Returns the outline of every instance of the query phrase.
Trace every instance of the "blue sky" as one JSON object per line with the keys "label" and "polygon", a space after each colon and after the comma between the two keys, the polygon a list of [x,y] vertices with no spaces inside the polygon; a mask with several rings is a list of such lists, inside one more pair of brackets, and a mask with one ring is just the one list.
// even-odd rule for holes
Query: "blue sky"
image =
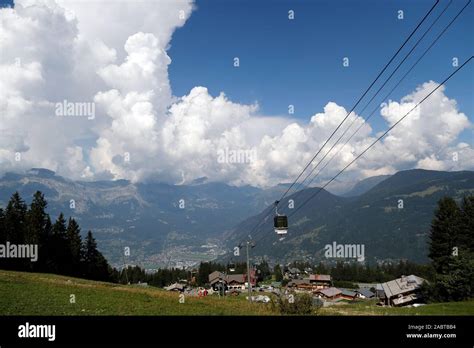
{"label": "blue sky", "polygon": [[[295,117],[303,120],[320,111],[328,101],[334,101],[349,109],[433,4],[432,0],[387,1],[371,0],[361,1],[285,0],[267,1],[233,0],[225,1],[197,0],[197,8],[185,25],[174,33],[169,54],[173,61],[169,70],[173,93],[178,96],[187,94],[192,87],[199,85],[207,87],[214,96],[223,90],[232,101],[243,103],[258,102],[264,115],[285,115],[289,104],[295,104]],[[470,5],[397,89],[392,96],[393,101],[411,92],[418,84],[431,80],[440,81],[453,71],[452,58],[458,56],[460,63],[473,54],[473,6]],[[473,121],[474,104],[472,95],[474,71],[472,64],[448,83],[446,94],[458,101],[460,109]],[[455,0],[445,14],[414,52],[414,56],[408,60],[399,72],[404,72],[462,7],[467,2]],[[371,123],[377,131],[385,126],[378,117],[373,117]],[[448,1],[441,0],[431,20],[444,8]],[[460,139],[471,141],[472,131],[465,131]],[[350,67],[343,68],[342,57],[350,57]],[[240,57],[240,68],[233,68],[233,57]],[[295,20],[288,20],[289,9],[295,10]],[[397,10],[404,10],[404,20],[397,19]],[[376,100],[380,100],[391,89],[384,89]],[[403,75],[398,73],[393,78],[394,84]],[[425,25],[421,28],[420,35],[424,32]],[[369,106],[368,113],[375,107]],[[357,111],[366,104],[362,103]]]}

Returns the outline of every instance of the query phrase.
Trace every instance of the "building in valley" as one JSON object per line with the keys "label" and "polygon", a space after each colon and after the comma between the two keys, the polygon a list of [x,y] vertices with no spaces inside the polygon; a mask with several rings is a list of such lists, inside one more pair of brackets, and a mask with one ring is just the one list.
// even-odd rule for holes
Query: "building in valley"
{"label": "building in valley", "polygon": [[328,287],[330,288],[325,288],[317,290],[315,293],[316,296],[323,299],[328,300],[333,300],[337,299],[341,297],[342,292],[341,290],[334,287]]}
{"label": "building in valley", "polygon": [[417,302],[421,299],[419,292],[421,286],[425,280],[424,279],[414,275],[410,275],[408,276],[402,276],[402,277],[382,284],[385,296],[384,301],[384,305],[397,306],[402,306],[410,304]]}
{"label": "building in valley", "polygon": [[328,288],[332,286],[332,279],[330,275],[320,274],[312,274],[309,276],[309,280],[313,287],[313,288],[317,289]]}

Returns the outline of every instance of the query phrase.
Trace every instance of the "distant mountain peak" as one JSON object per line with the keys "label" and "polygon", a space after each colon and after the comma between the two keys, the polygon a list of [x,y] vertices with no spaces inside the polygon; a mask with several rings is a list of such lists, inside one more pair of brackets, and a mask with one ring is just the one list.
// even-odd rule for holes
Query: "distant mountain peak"
{"label": "distant mountain peak", "polygon": [[27,174],[32,175],[43,177],[51,177],[55,176],[56,173],[53,171],[48,169],[42,168],[31,168],[27,173]]}
{"label": "distant mountain peak", "polygon": [[354,197],[359,196],[367,192],[371,189],[377,185],[390,177],[392,175],[378,175],[380,176],[375,176],[360,180],[348,191],[341,195],[341,196],[346,197]]}
{"label": "distant mountain peak", "polygon": [[206,176],[198,178],[197,178],[192,181],[191,181],[190,185],[200,185],[208,182],[208,177],[204,177]]}

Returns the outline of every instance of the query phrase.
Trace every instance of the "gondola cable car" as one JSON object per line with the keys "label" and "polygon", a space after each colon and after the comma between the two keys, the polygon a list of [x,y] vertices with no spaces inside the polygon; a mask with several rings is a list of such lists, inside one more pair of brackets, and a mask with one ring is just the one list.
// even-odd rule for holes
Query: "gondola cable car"
{"label": "gondola cable car", "polygon": [[235,263],[232,261],[231,261],[228,266],[229,272],[234,272],[236,268]]}
{"label": "gondola cable car", "polygon": [[283,235],[287,234],[288,228],[288,219],[286,215],[279,214],[278,211],[277,207],[279,203],[279,201],[275,201],[275,207],[274,226],[275,232],[279,235]]}

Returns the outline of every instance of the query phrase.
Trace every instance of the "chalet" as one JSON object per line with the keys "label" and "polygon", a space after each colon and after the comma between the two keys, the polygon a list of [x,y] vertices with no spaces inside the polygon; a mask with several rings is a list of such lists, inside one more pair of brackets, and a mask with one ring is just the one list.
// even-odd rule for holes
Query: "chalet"
{"label": "chalet", "polygon": [[312,284],[314,289],[318,289],[327,288],[332,286],[332,280],[330,275],[320,274],[312,274],[308,277],[311,284]]}
{"label": "chalet", "polygon": [[331,288],[326,288],[320,289],[315,292],[316,295],[320,298],[331,300],[337,299],[341,297],[342,291],[334,287],[329,287]]}
{"label": "chalet", "polygon": [[235,274],[231,275],[227,275],[226,280],[226,282],[228,289],[233,290],[244,290],[246,287],[246,275],[242,274]]}
{"label": "chalet", "polygon": [[292,279],[287,285],[288,288],[291,288],[300,290],[311,291],[313,288],[312,284],[310,283],[309,279]]}
{"label": "chalet", "polygon": [[420,295],[419,293],[420,287],[425,280],[421,278],[414,275],[407,276],[401,276],[403,277],[382,284],[385,296],[384,301],[385,305],[396,306],[402,306],[410,304],[416,302],[420,300]]}
{"label": "chalet", "polygon": [[221,272],[217,271],[213,271],[215,272],[210,273],[208,277],[209,281],[209,283],[211,283],[216,280],[221,280],[225,279],[225,274]]}
{"label": "chalet", "polygon": [[213,271],[215,272],[210,273],[208,277],[211,287],[214,291],[218,291],[222,289],[222,286],[225,286],[226,280],[226,276],[224,273],[217,271]]}
{"label": "chalet", "polygon": [[368,288],[361,288],[363,289],[358,289],[356,292],[358,293],[358,297],[362,298],[363,299],[370,299],[375,297],[375,293],[373,292]]}
{"label": "chalet", "polygon": [[[247,274],[235,274],[227,275],[219,271],[215,271],[208,275],[209,283],[214,291],[222,290],[222,286],[226,289],[237,290],[244,290],[247,286]],[[250,275],[250,282],[253,287],[257,285],[257,279],[255,270],[251,270]]]}
{"label": "chalet", "polygon": [[358,294],[354,291],[347,289],[340,289],[341,291],[340,298],[347,300],[354,300],[357,298]]}
{"label": "chalet", "polygon": [[[357,283],[359,289],[365,289],[370,290],[373,294],[374,292],[374,297],[378,298],[380,299],[385,297],[385,294],[381,283]],[[359,293],[359,297],[363,298],[364,295]],[[371,295],[368,292],[367,295]]]}

